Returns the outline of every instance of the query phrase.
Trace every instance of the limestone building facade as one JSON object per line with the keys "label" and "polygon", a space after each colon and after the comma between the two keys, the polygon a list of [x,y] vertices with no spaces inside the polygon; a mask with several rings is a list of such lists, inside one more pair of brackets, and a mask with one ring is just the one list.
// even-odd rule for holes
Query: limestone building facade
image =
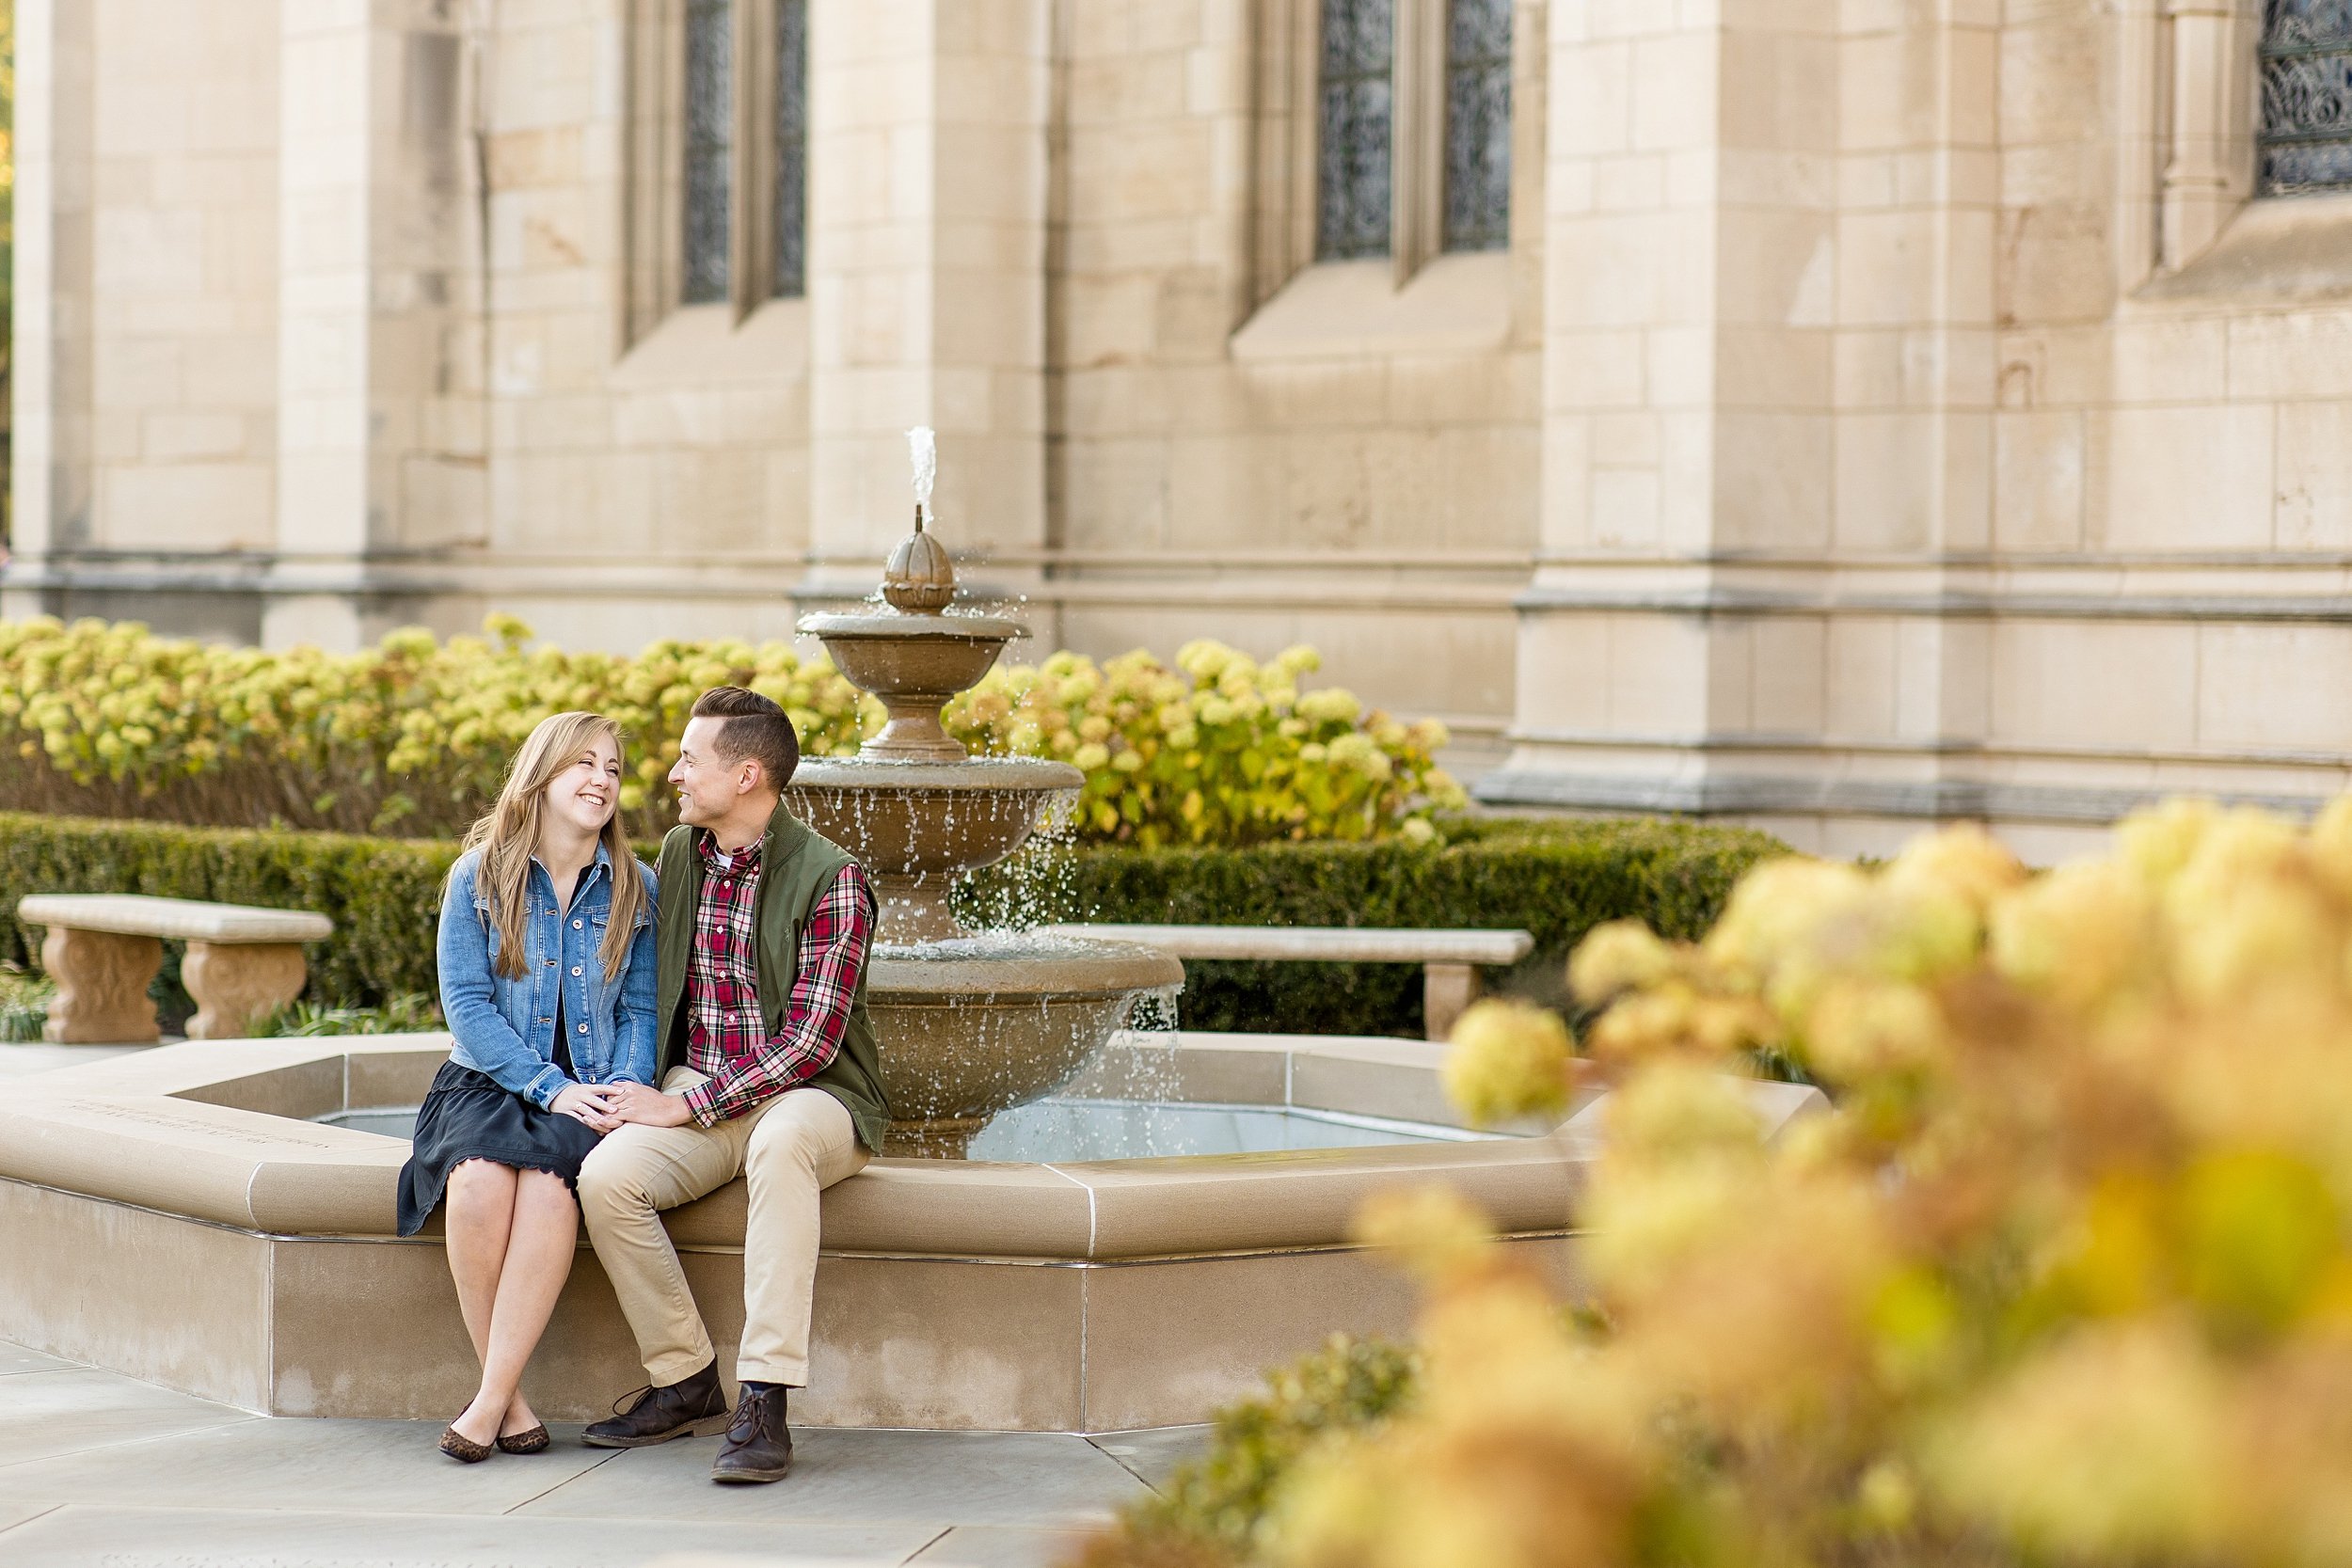
{"label": "limestone building facade", "polygon": [[0,611],[124,614],[216,637],[349,644],[411,621],[456,631],[502,608],[566,644],[628,647],[659,635],[784,635],[799,610],[864,590],[907,518],[903,428],[940,431],[939,524],[988,592],[1020,598],[1039,641],[1104,653],[1215,635],[1260,651],[1311,641],[1333,677],[1396,709],[1446,717],[1493,803],[1734,815],[1826,849],[1882,849],[1929,819],[1989,816],[2032,852],[2058,852],[2148,795],[2186,789],[2307,806],[2352,779],[2352,0],[19,0],[14,534]]}

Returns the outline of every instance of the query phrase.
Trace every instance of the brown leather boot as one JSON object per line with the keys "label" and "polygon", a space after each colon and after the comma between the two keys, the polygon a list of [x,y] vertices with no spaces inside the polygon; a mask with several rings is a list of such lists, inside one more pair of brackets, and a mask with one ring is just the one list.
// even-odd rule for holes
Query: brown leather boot
{"label": "brown leather boot", "polygon": [[649,1447],[679,1436],[710,1434],[723,1429],[727,1410],[715,1359],[709,1366],[675,1385],[649,1387],[624,1411],[586,1428],[581,1438],[586,1446],[604,1448]]}
{"label": "brown leather boot", "polygon": [[787,1388],[780,1386],[744,1387],[711,1472],[713,1481],[734,1483],[771,1482],[784,1479],[791,1468],[792,1444],[787,1421]]}

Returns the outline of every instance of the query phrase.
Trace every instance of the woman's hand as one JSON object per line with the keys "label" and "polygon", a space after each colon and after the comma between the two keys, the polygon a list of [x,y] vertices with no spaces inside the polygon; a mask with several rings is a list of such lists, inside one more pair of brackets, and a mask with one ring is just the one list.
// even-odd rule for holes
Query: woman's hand
{"label": "woman's hand", "polygon": [[572,1117],[601,1135],[621,1125],[616,1094],[617,1085],[586,1085],[575,1084],[566,1085],[551,1101],[550,1111]]}
{"label": "woman's hand", "polygon": [[622,1082],[608,1086],[616,1097],[615,1114],[619,1120],[661,1127],[682,1126],[692,1118],[684,1096],[666,1094],[644,1085]]}

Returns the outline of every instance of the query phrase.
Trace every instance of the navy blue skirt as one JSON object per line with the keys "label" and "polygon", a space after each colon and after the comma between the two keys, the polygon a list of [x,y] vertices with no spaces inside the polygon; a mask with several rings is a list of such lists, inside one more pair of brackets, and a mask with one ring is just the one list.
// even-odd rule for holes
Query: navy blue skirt
{"label": "navy blue skirt", "polygon": [[483,1073],[452,1060],[442,1065],[419,1112],[410,1159],[402,1170],[398,1200],[398,1235],[415,1236],[443,1199],[449,1173],[467,1159],[483,1159],[516,1168],[544,1171],[558,1176],[576,1193],[580,1164],[600,1140],[597,1133],[572,1117],[538,1109]]}

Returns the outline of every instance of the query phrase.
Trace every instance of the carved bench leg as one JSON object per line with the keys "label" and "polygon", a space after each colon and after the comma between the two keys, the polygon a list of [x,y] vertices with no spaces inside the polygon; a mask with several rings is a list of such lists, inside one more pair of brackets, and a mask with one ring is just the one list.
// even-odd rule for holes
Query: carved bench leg
{"label": "carved bench leg", "polygon": [[1447,1040],[1458,1017],[1483,993],[1483,975],[1479,967],[1470,963],[1429,963],[1424,966],[1424,995],[1425,1038],[1432,1040]]}
{"label": "carved bench leg", "polygon": [[191,1039],[243,1038],[269,1014],[298,997],[307,978],[307,963],[300,945],[269,943],[232,944],[190,941],[183,966],[182,980],[199,1008],[187,1026]]}
{"label": "carved bench leg", "polygon": [[147,990],[160,968],[162,950],[158,939],[51,926],[40,949],[43,968],[59,989],[48,1007],[42,1037],[54,1043],[149,1043],[161,1038],[156,1015]]}

